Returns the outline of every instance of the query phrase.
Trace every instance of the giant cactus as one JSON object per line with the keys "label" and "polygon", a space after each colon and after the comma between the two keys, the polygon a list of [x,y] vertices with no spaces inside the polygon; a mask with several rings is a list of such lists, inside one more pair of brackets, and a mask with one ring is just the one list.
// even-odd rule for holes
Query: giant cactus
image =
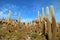
{"label": "giant cactus", "polygon": [[9,23],[12,13],[9,9],[9,12],[7,22]]}
{"label": "giant cactus", "polygon": [[51,23],[49,19],[49,9],[50,8],[46,7],[46,13],[47,17],[44,17],[44,19],[47,23],[46,26],[47,24],[47,28],[48,40],[51,40],[52,35],[51,28]]}
{"label": "giant cactus", "polygon": [[56,33],[57,31],[56,26],[56,22],[54,12],[54,8],[55,7],[51,6],[51,10],[52,16],[52,40],[56,40]]}
{"label": "giant cactus", "polygon": [[20,22],[20,13],[18,16],[18,22]]}
{"label": "giant cactus", "polygon": [[46,17],[44,17],[44,19],[47,23],[47,29],[48,33],[47,31],[48,36],[48,40],[51,40],[52,34],[51,29],[51,25],[50,20]]}

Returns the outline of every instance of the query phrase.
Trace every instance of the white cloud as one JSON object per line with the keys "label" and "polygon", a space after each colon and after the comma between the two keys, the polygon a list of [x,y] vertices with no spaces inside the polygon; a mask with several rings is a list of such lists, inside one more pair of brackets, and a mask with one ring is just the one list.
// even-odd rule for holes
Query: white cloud
{"label": "white cloud", "polygon": [[0,18],[7,18],[8,14],[7,15],[7,11],[11,10],[13,15],[13,18],[16,18],[17,16],[17,12],[19,11],[16,11],[20,8],[18,6],[11,4],[13,5],[9,4],[4,5],[1,9],[0,14]]}
{"label": "white cloud", "polygon": [[9,9],[5,8],[1,11],[5,12],[8,11],[8,10]]}
{"label": "white cloud", "polygon": [[3,16],[3,12],[1,10],[0,12],[0,16]]}
{"label": "white cloud", "polygon": [[5,12],[1,11],[0,12],[0,18],[7,18],[7,15],[3,13]]}

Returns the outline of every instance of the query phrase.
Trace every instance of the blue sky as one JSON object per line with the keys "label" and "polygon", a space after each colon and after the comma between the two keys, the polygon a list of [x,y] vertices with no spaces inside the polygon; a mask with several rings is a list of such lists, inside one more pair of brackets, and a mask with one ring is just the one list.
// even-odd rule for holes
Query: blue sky
{"label": "blue sky", "polygon": [[11,20],[12,19],[18,19],[18,15],[20,12],[21,16],[21,21],[25,22],[29,22],[36,19],[37,17],[38,9],[40,12],[40,16],[42,13],[42,7],[44,7],[44,13],[46,16],[46,8],[48,5],[49,9],[51,5],[53,5],[55,9],[55,11],[56,21],[60,21],[60,0],[0,0],[0,18],[7,18],[8,16],[8,11],[11,10],[12,12]]}

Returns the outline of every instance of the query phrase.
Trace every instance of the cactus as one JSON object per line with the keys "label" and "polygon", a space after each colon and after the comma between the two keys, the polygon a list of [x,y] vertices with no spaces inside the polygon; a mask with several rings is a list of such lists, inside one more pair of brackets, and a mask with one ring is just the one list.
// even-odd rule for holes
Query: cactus
{"label": "cactus", "polygon": [[44,19],[47,23],[47,29],[48,33],[47,31],[48,36],[48,40],[51,40],[52,34],[51,29],[51,25],[50,20],[46,17],[44,17]]}
{"label": "cactus", "polygon": [[9,12],[7,21],[9,24],[11,16],[12,13],[9,9]]}
{"label": "cactus", "polygon": [[38,19],[40,22],[40,12],[38,10]]}
{"label": "cactus", "polygon": [[49,9],[50,8],[46,7],[46,15],[49,19]]}
{"label": "cactus", "polygon": [[51,23],[49,19],[48,20],[49,16],[49,9],[50,8],[46,7],[46,13],[47,17],[44,17],[44,19],[47,23],[47,28],[48,40],[51,40],[52,34],[51,27]]}
{"label": "cactus", "polygon": [[18,16],[18,22],[20,22],[20,13]]}
{"label": "cactus", "polygon": [[44,17],[44,8],[42,8],[42,17]]}
{"label": "cactus", "polygon": [[55,7],[51,6],[51,10],[52,16],[52,40],[56,40],[56,33],[57,31],[56,26],[56,22],[54,12],[54,8]]}
{"label": "cactus", "polygon": [[44,14],[44,8],[42,8],[42,14],[41,21],[45,21],[43,20]]}

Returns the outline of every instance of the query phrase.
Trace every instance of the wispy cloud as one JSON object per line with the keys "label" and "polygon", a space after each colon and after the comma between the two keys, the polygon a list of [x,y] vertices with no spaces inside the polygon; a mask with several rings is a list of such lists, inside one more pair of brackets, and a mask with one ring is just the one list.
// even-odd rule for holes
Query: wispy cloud
{"label": "wispy cloud", "polygon": [[7,18],[7,15],[3,13],[5,12],[1,11],[0,12],[0,18]]}
{"label": "wispy cloud", "polygon": [[9,4],[7,4],[3,6],[0,8],[0,18],[7,18],[8,16],[8,11],[11,10],[12,12],[12,17],[15,18],[17,17],[18,9],[18,7],[17,6],[12,4],[13,5]]}

